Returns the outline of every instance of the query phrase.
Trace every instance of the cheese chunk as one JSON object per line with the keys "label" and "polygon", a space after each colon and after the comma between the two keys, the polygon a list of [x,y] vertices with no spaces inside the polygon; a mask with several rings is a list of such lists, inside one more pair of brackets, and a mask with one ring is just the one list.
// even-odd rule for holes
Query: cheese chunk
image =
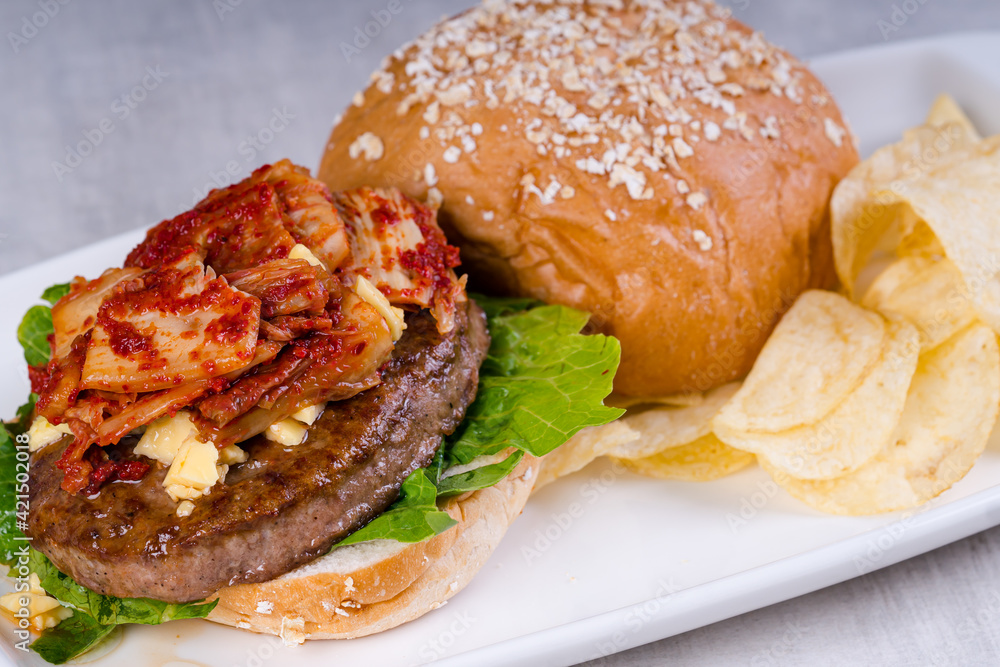
{"label": "cheese chunk", "polygon": [[219,479],[219,471],[217,467],[219,452],[213,443],[206,443],[193,438],[185,441],[180,448],[167,473],[163,483],[167,492],[175,501],[183,499],[191,500],[206,494]]}
{"label": "cheese chunk", "polygon": [[72,616],[72,610],[63,606],[54,598],[49,596],[42,588],[37,574],[31,573],[29,577],[29,590],[9,593],[0,597],[0,608],[17,618],[24,615],[23,609],[27,609],[27,618],[32,628],[37,632],[53,627],[63,620]]}
{"label": "cheese chunk", "polygon": [[182,500],[178,505],[176,511],[176,515],[183,518],[191,515],[194,509],[195,505],[189,500]]}
{"label": "cheese chunk", "polygon": [[292,419],[302,422],[308,425],[312,425],[319,417],[325,409],[325,403],[322,403],[304,408],[291,415]]}
{"label": "cheese chunk", "polygon": [[359,297],[373,307],[385,320],[389,328],[393,341],[398,341],[406,327],[403,310],[392,306],[383,293],[368,280],[362,276],[358,276],[355,286],[355,291]]}
{"label": "cheese chunk", "polygon": [[289,418],[278,422],[269,426],[265,433],[266,438],[284,446],[289,447],[298,445],[305,441],[307,434],[307,429],[302,423],[294,419]]}
{"label": "cheese chunk", "polygon": [[310,265],[324,267],[323,263],[305,246],[301,244],[295,244],[289,252],[288,257],[290,259],[303,259],[309,263]]}
{"label": "cheese chunk", "polygon": [[190,417],[190,412],[180,411],[173,417],[165,416],[157,419],[148,425],[145,432],[134,449],[135,453],[161,462],[168,465],[172,464],[179,450],[187,440],[194,439],[197,434],[197,430]]}
{"label": "cheese chunk", "polygon": [[[169,496],[175,501],[182,500],[189,501],[207,494],[213,485],[225,477],[229,464],[240,463],[247,460],[247,452],[232,444],[219,452],[213,443],[198,440],[198,431],[188,412],[180,411],[173,417],[162,417],[149,424],[134,451],[139,454],[170,466],[163,484]],[[179,516],[186,516],[183,512],[185,507],[183,503],[178,509]]]}
{"label": "cheese chunk", "polygon": [[319,417],[325,408],[325,402],[301,409],[290,417],[271,425],[265,432],[265,438],[287,447],[297,446],[306,440],[308,431],[305,425],[312,425]]}
{"label": "cheese chunk", "polygon": [[67,424],[53,425],[44,416],[37,416],[30,426],[28,431],[29,443],[29,452],[35,452],[62,439],[66,435],[72,435],[72,432]]}
{"label": "cheese chunk", "polygon": [[219,464],[223,466],[228,466],[233,465],[247,461],[248,457],[248,453],[237,445],[228,445],[219,452]]}

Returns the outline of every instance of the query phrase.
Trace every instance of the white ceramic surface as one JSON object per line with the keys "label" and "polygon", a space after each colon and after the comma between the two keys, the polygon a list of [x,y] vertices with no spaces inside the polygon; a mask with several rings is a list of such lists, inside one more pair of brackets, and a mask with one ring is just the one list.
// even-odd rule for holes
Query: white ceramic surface
{"label": "white ceramic surface", "polygon": [[[670,483],[637,477],[598,463],[536,494],[499,548],[471,585],[445,606],[399,629],[373,637],[345,642],[318,642],[286,649],[279,641],[193,620],[156,627],[128,627],[121,645],[94,664],[137,667],[171,665],[295,665],[363,664],[368,667],[421,663],[437,659],[448,665],[570,664],[669,636],[824,587],[916,555],[1000,523],[1000,441],[997,437],[966,479],[919,511],[864,518],[831,517],[809,509],[775,487],[759,468],[708,484]],[[995,110],[1000,108],[1000,35],[983,32],[821,57],[811,64],[828,84],[861,140],[863,154],[897,137],[903,128],[920,122],[934,96],[945,89],[955,95],[984,133],[1000,132]],[[10,414],[28,392],[24,365],[13,334],[20,317],[46,286],[78,274],[93,276],[121,259],[142,234],[129,233],[0,278],[5,307],[0,314],[0,376],[10,379],[0,389],[0,414]],[[3,624],[2,650],[18,665],[41,665],[37,656],[13,651],[9,624]]]}

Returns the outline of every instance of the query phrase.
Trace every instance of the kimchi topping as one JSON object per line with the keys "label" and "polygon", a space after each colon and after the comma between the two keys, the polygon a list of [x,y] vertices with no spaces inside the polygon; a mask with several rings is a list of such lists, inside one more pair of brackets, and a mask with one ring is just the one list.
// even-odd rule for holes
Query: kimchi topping
{"label": "kimchi topping", "polygon": [[[345,399],[380,383],[378,369],[387,361],[403,328],[400,309],[431,309],[443,333],[453,327],[455,303],[465,300],[464,281],[457,278],[458,250],[448,245],[431,209],[395,191],[366,188],[332,194],[306,170],[285,160],[259,169],[243,182],[212,192],[190,211],[156,225],[127,257],[123,268],[111,268],[94,280],[75,278],[69,294],[53,307],[52,355],[49,364],[28,369],[33,391],[40,396],[35,409],[69,441],[59,461],[65,491],[93,495],[107,482],[140,480],[156,460],[105,448],[159,419],[187,413],[197,431],[192,437],[222,450],[329,401]],[[361,277],[382,296],[362,300],[355,291]]]}

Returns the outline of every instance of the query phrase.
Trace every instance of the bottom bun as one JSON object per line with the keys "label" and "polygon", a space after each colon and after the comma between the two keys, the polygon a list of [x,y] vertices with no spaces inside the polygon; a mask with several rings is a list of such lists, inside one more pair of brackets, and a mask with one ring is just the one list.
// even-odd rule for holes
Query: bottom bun
{"label": "bottom bun", "polygon": [[443,605],[445,601],[464,588],[493,552],[513,520],[520,514],[536,479],[539,459],[527,455],[506,478],[492,487],[450,498],[441,505],[459,524],[432,539],[411,545],[385,539],[337,548],[329,554],[276,579],[264,583],[239,585],[221,590],[212,598],[220,601],[207,620],[255,632],[279,635],[286,644],[296,644],[308,639],[349,639],[377,633],[401,625]]}

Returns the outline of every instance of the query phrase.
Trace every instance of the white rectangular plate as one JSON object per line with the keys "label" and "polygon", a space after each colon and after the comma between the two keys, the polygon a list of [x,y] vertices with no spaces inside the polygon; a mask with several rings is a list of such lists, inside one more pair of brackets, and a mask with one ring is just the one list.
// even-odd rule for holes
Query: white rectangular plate
{"label": "white rectangular plate", "polygon": [[[511,663],[566,665],[654,641],[815,590],[922,553],[1000,523],[1000,439],[996,438],[966,479],[918,512],[862,518],[836,517],[815,512],[786,495],[756,468],[717,482],[694,484],[645,479],[598,464],[557,482],[534,496],[495,554],[468,588],[443,607],[403,627],[372,637],[348,641],[313,642],[287,649],[278,640],[198,621],[175,622],[161,627],[128,627],[119,646],[98,661],[100,665],[232,665],[291,664],[306,667],[334,664],[400,665],[442,660],[444,664],[506,665]],[[864,154],[898,138],[903,129],[919,123],[938,92],[951,91],[985,134],[1000,133],[1000,34],[981,33],[868,49],[817,59],[812,67],[832,90],[860,138]],[[19,318],[46,286],[80,274],[94,277],[108,266],[117,265],[142,235],[135,231],[1,278],[0,354],[0,414],[9,416],[29,392],[24,365],[14,334]],[[17,665],[42,665],[39,657],[13,650],[10,623],[3,623],[3,650]]]}

